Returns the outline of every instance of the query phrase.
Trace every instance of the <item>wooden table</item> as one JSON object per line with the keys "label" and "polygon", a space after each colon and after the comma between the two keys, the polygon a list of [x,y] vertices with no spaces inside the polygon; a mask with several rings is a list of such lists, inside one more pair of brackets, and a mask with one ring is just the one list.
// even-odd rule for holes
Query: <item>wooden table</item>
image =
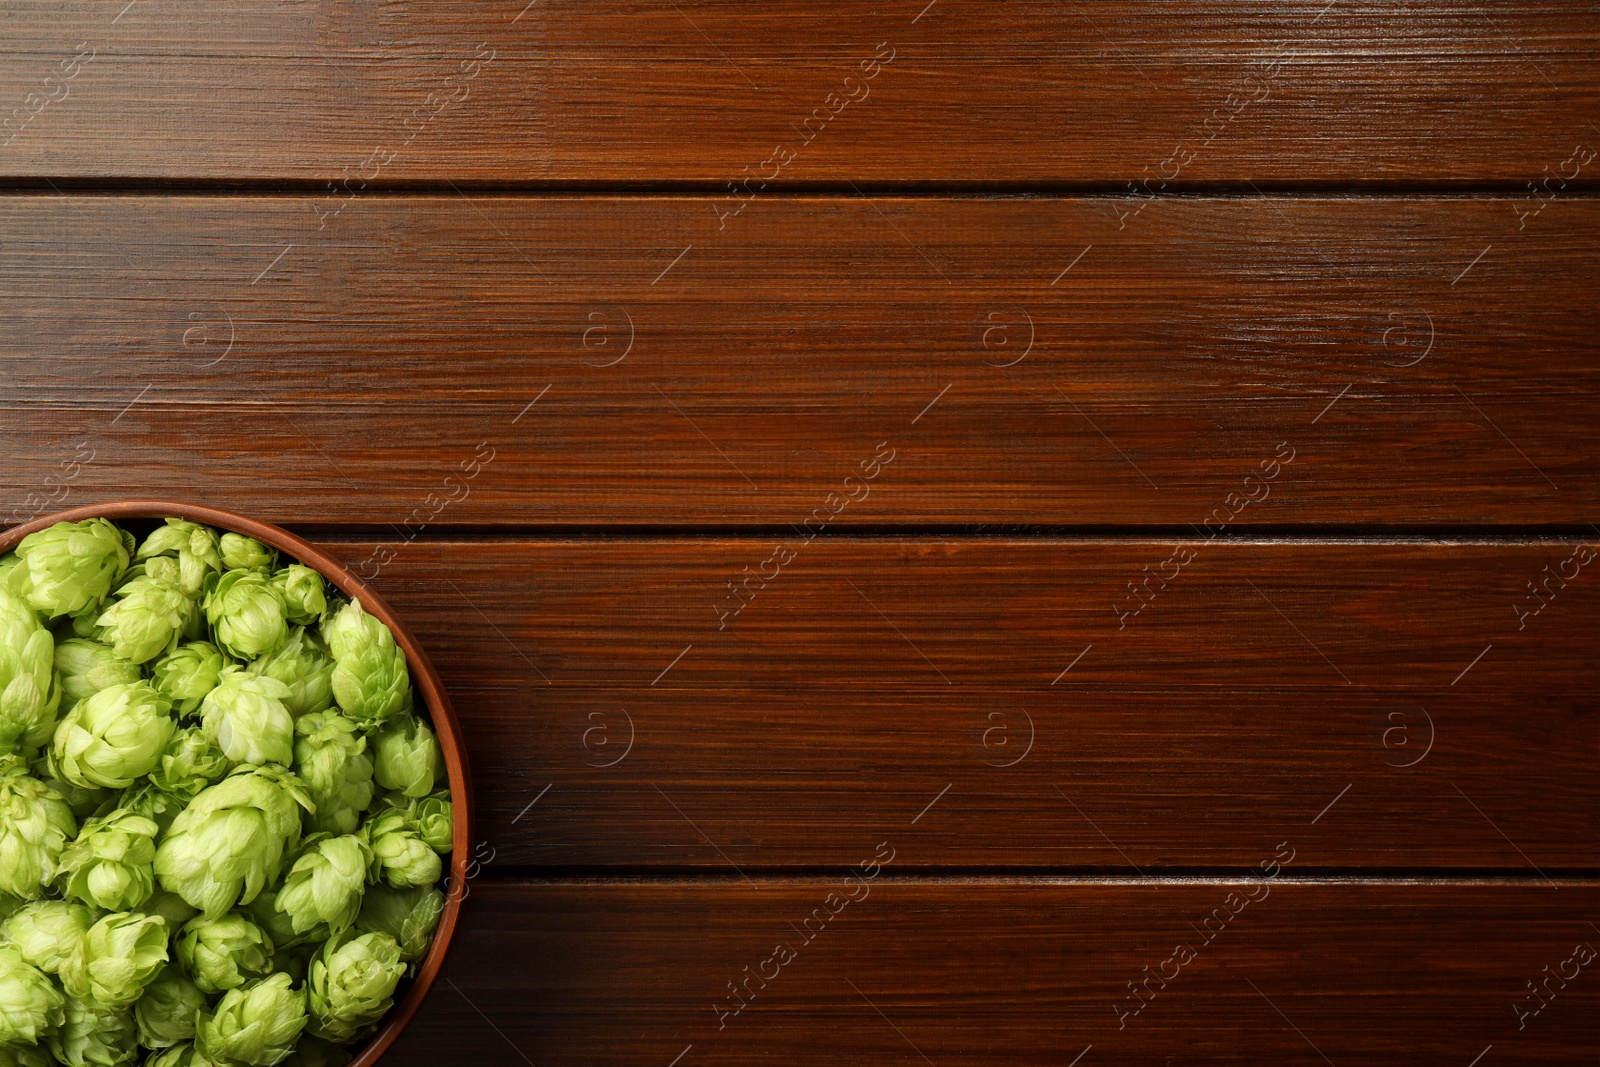
{"label": "wooden table", "polygon": [[1600,1036],[1600,824],[1597,820],[1600,416],[1600,22],[1583,2],[830,2],[685,0],[334,3],[329,0],[12,0],[0,21],[0,246],[9,522],[72,503],[149,496],[198,500],[291,526],[375,580],[434,655],[463,719],[475,768],[480,864],[444,980],[386,1063],[657,1064],[1590,1064]]}

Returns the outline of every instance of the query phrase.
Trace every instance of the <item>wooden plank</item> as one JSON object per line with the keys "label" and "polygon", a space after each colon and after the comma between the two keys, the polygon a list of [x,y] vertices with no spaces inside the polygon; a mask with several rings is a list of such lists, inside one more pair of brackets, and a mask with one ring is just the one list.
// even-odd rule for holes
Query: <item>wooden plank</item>
{"label": "wooden plank", "polygon": [[[777,546],[753,539],[329,543],[332,554],[370,575],[431,654],[462,718],[476,781],[478,824],[504,866],[603,869],[777,870],[851,863],[880,825],[918,821],[912,865],[1115,871],[1248,867],[1283,822],[1295,822],[1310,866],[1344,869],[1478,868],[1537,875],[1600,869],[1600,805],[1596,805],[1596,566],[1591,547],[1565,544],[1276,543],[824,537]],[[1134,616],[1127,583],[1178,571]],[[777,576],[752,581],[736,616],[727,582],[743,580],[744,568]]]}
{"label": "wooden plank", "polygon": [[[895,523],[1203,524],[1299,524],[1589,523],[1600,505],[1600,324],[1593,295],[1600,202],[1558,199],[1518,231],[1522,201],[1378,199],[1161,200],[1130,219],[1116,200],[801,200],[763,201],[717,236],[710,201],[692,198],[357,198],[319,225],[319,202],[304,198],[55,197],[0,198],[0,349],[8,358],[2,410],[12,445],[0,492],[18,510],[80,442],[97,456],[73,484],[74,500],[182,493],[286,523],[798,526],[814,513],[835,527]],[[1297,457],[1267,489],[1245,479],[1290,453]],[[477,478],[440,489],[470,466]],[[838,493],[871,494],[841,508]]]}
{"label": "wooden plank", "polygon": [[788,0],[755,6],[731,1],[464,4],[433,0],[354,11],[329,0],[209,3],[202,17],[177,4],[115,0],[31,0],[9,4],[0,47],[0,84],[5,86],[0,174],[17,177],[294,178],[366,183],[480,181],[826,180],[1017,181],[1536,180],[1600,138],[1588,124],[1600,110],[1599,30],[1580,5],[1555,1],[1329,4],[1325,0],[1151,5],[1137,2],[847,5]]}
{"label": "wooden plank", "polygon": [[[1073,1064],[1189,1063],[1378,1064],[1590,1064],[1600,1034],[1600,985],[1595,974],[1597,888],[1588,884],[1311,884],[1290,881],[1309,850],[1300,846],[1305,822],[1295,818],[1263,839],[1262,862],[1295,855],[1277,878],[1238,883],[897,883],[892,869],[914,851],[904,822],[875,827],[875,840],[897,857],[873,879],[662,884],[607,881],[475,885],[441,982],[391,1054],[394,1064],[745,1064]],[[1143,1008],[1128,986],[1150,979]],[[854,863],[875,863],[871,845]],[[1528,984],[1550,983],[1537,1000]],[[749,977],[748,995],[731,996]]]}

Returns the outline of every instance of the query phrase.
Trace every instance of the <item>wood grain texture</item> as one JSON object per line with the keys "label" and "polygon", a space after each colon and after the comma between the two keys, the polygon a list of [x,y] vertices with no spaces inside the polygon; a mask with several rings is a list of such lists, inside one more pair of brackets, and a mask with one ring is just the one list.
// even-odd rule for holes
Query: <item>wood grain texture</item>
{"label": "wood grain texture", "polygon": [[[1600,499],[1600,322],[1593,297],[1600,202],[1556,199],[1531,219],[1527,203],[1502,200],[1162,199],[1128,219],[1122,200],[762,200],[718,235],[711,201],[694,198],[357,198],[322,223],[310,198],[41,196],[0,200],[0,336],[11,452],[0,490],[16,508],[81,440],[98,455],[75,484],[87,500],[186,494],[280,523],[798,526],[818,509],[836,526],[915,523],[1194,524],[1233,513],[1229,525],[1335,523],[1379,526],[1593,522]],[[1238,509],[1245,482],[1282,444],[1298,456],[1264,501]],[[898,455],[861,500],[841,509],[829,502],[882,446]],[[491,462],[441,510],[441,482],[480,455]]]}
{"label": "wood grain texture", "polygon": [[[1349,870],[1488,869],[1529,874],[1600,869],[1600,825],[1594,800],[1597,569],[1591,548],[1566,544],[1261,543],[826,537],[780,543],[796,553],[736,616],[726,582],[773,569],[774,543],[751,539],[330,543],[321,546],[375,583],[431,654],[458,709],[477,783],[479,832],[497,851],[501,867],[722,872],[850,865],[883,823],[906,822],[928,806],[909,865],[1109,871],[1249,867],[1278,825],[1297,823],[1311,865]],[[1113,607],[1134,602],[1126,587],[1186,550],[1194,557],[1121,628]],[[1575,574],[1520,631],[1516,609],[1538,605],[1525,586],[1560,571]]]}
{"label": "wood grain texture", "polygon": [[[1600,898],[1592,885],[1378,884],[1029,884],[893,882],[893,866],[912,851],[903,821],[875,829],[898,857],[873,885],[865,882],[642,884],[603,882],[475,886],[443,981],[384,1063],[581,1064],[750,1064],[1067,1064],[1092,1045],[1079,1064],[1196,1064],[1468,1064],[1491,1044],[1493,1063],[1542,1065],[1590,1063],[1600,1018],[1599,962],[1563,968],[1571,978],[1520,1031],[1512,1003],[1537,1004],[1524,984],[1562,969],[1577,944],[1600,945],[1593,920]],[[1126,985],[1162,971],[1171,977],[1179,943],[1196,951],[1165,988],[1153,978],[1149,1003],[1119,1030],[1114,1004],[1127,1011],[1138,1003]],[[739,1015],[720,1021],[713,1007],[734,1008],[727,984],[775,972]],[[1297,855],[1282,880],[1305,858],[1299,821],[1264,840],[1263,860],[1282,842]],[[1226,923],[1205,920],[1230,900],[1266,890]],[[795,957],[780,969],[770,962],[779,943],[789,945]],[[828,914],[845,893],[862,898]]]}
{"label": "wood grain texture", "polygon": [[1208,3],[1046,2],[865,5],[792,1],[752,5],[730,0],[451,3],[435,0],[356,7],[324,0],[208,3],[204,16],[160,0],[31,0],[7,5],[0,60],[12,128],[0,134],[0,175],[61,177],[292,178],[363,182],[740,181],[746,174],[783,180],[1012,181],[1538,179],[1583,143],[1598,146],[1600,31],[1581,5],[1551,1],[1327,4],[1325,0]]}

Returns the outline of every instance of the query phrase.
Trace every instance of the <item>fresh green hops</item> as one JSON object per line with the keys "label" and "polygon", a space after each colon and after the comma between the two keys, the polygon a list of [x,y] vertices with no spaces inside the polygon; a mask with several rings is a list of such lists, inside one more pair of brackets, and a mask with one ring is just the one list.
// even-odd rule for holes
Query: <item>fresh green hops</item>
{"label": "fresh green hops", "polygon": [[296,776],[280,767],[240,766],[231,776],[199,793],[177,817],[156,851],[155,870],[159,883],[214,919],[240,903],[247,903],[279,876],[285,851],[298,844],[301,830],[300,809],[312,806]]}
{"label": "fresh green hops", "polygon": [[197,1015],[208,1006],[208,1001],[200,989],[178,966],[168,963],[148,986],[133,1008],[139,1044],[150,1049],[166,1048],[195,1038]]}
{"label": "fresh green hops", "polygon": [[0,777],[0,891],[24,900],[37,899],[57,875],[61,853],[77,833],[77,823],[66,801],[42,782],[20,773],[13,773]]}
{"label": "fresh green hops", "polygon": [[215,919],[198,916],[184,926],[177,944],[178,958],[186,972],[204,993],[219,994],[272,974],[273,942],[260,927],[238,912],[231,912]]}
{"label": "fresh green hops", "polygon": [[311,963],[307,982],[313,1034],[337,1042],[348,1041],[380,1018],[391,1006],[393,992],[405,969],[396,942],[386,934],[347,932],[328,941]]}
{"label": "fresh green hops", "polygon": [[385,724],[375,735],[374,779],[382,789],[400,792],[409,797],[422,797],[432,792],[443,771],[443,759],[435,733],[416,715],[403,715]]}
{"label": "fresh green hops", "polygon": [[154,769],[174,729],[169,702],[144,681],[110,686],[77,703],[56,728],[51,749],[51,769],[65,781],[86,788],[125,789]]}
{"label": "fresh green hops", "polygon": [[224,670],[216,687],[203,700],[201,706],[202,725],[207,735],[228,759],[237,763],[289,765],[293,759],[294,722],[283,702],[289,691],[287,686],[275,679],[254,675],[241,668],[231,667]]}
{"label": "fresh green hops", "polygon": [[138,682],[142,676],[140,667],[117,653],[109,646],[96,641],[79,638],[71,638],[57,644],[54,651],[54,664],[60,678],[62,695],[68,707],[110,685]]}
{"label": "fresh green hops", "polygon": [[0,1044],[33,1044],[59,1027],[64,1020],[64,999],[46,974],[25,960],[15,946],[0,946]]}
{"label": "fresh green hops", "polygon": [[128,910],[143,904],[153,891],[153,863],[158,825],[154,820],[119,808],[103,817],[88,820],[80,830],[77,839],[65,848],[59,861],[63,891],[67,897],[108,910]]}
{"label": "fresh green hops", "polygon": [[292,990],[290,976],[279,972],[264,980],[226,992],[212,1013],[202,1013],[198,1018],[195,1048],[206,1059],[219,1065],[244,1065],[248,1067],[273,1067],[289,1054],[307,1023],[305,990]]}
{"label": "fresh green hops", "polygon": [[295,862],[277,896],[276,907],[290,918],[293,929],[299,935],[320,927],[334,933],[341,932],[353,924],[360,909],[371,853],[367,844],[358,836],[346,835],[318,840],[304,851]]}
{"label": "fresh green hops", "polygon": [[104,916],[91,926],[84,936],[80,952],[64,960],[60,972],[62,987],[74,998],[89,998],[102,1005],[117,1008],[131,1006],[168,960],[168,930],[162,917],[132,912],[115,912]]}
{"label": "fresh green hops", "polygon": [[220,651],[209,642],[195,641],[182,645],[157,661],[152,670],[151,682],[158,692],[172,702],[175,711],[181,715],[190,715],[199,707],[203,699],[217,684],[226,662]]}
{"label": "fresh green hops", "polygon": [[[141,664],[172,651],[177,645],[195,609],[194,600],[176,584],[176,566],[164,578],[148,572],[125,582],[115,590],[115,601],[98,618],[99,638],[114,649],[117,654],[136,664]],[[155,570],[158,563],[171,561],[151,560],[150,570]]]}
{"label": "fresh green hops", "polygon": [[426,953],[443,911],[446,897],[438,888],[430,886],[395,888],[384,885],[373,885],[366,890],[356,922],[358,931],[384,933],[398,944],[402,960],[409,962],[420,959]]}
{"label": "fresh green hops", "polygon": [[52,618],[66,615],[79,616],[95,610],[129,566],[132,539],[107,520],[96,518],[77,523],[61,522],[23,538],[15,551],[20,564],[7,573],[7,585],[24,597],[33,608]]}
{"label": "fresh green hops", "polygon": [[365,613],[358,601],[351,601],[329,616],[323,627],[323,636],[336,662],[332,682],[335,699],[345,714],[364,728],[376,725],[404,710],[409,705],[410,681],[403,650],[398,647],[391,632],[380,620]]}
{"label": "fresh green hops", "polygon": [[265,575],[251,571],[229,570],[214,581],[208,580],[209,591],[205,595],[203,604],[214,642],[221,650],[236,659],[247,660],[271,651],[283,643],[287,636],[286,608],[281,590]]}
{"label": "fresh green hops", "polygon": [[41,623],[35,610],[21,597],[0,586],[0,746],[8,751],[19,741],[30,747],[46,743],[53,729],[62,694],[54,673],[54,642],[51,634]]}
{"label": "fresh green hops", "polygon": [[95,920],[95,913],[81,904],[55,900],[39,900],[24,906],[9,916],[0,927],[0,936],[20,953],[26,962],[51,974],[58,974],[64,961],[81,953],[82,940]]}

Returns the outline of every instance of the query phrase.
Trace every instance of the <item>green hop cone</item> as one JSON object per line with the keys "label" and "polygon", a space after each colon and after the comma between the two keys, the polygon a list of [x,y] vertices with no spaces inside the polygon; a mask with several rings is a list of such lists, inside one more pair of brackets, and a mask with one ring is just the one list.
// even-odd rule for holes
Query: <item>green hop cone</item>
{"label": "green hop cone", "polygon": [[30,763],[31,774],[66,801],[76,820],[81,820],[91,815],[109,802],[114,801],[115,792],[111,790],[80,787],[60,780],[50,773],[48,752],[41,754]]}
{"label": "green hop cone", "polygon": [[289,695],[283,700],[291,715],[297,720],[304,715],[326,710],[333,705],[332,677],[335,663],[321,642],[314,634],[302,627],[294,627],[282,646],[250,663],[250,670],[257,675],[276,679],[289,687]]}
{"label": "green hop cone", "polygon": [[276,649],[288,637],[283,594],[266,575],[247,570],[230,570],[214,581],[209,580],[203,604],[215,643],[225,652],[236,659],[248,660]]}
{"label": "green hop cone", "polygon": [[396,888],[376,884],[366,890],[355,925],[358,931],[382,933],[392,938],[398,945],[401,959],[408,962],[420,959],[427,951],[442,914],[446,897],[438,888],[431,886]]}
{"label": "green hop cone", "polygon": [[321,926],[336,934],[349,927],[359,913],[371,854],[368,845],[358,836],[347,835],[316,840],[297,859],[277,894],[275,906],[289,917],[296,934],[303,934]]}
{"label": "green hop cone", "polygon": [[290,765],[293,759],[294,722],[283,702],[289,688],[275,679],[255,675],[241,668],[231,667],[223,670],[219,683],[204,699],[201,706],[202,725],[205,732],[228,759],[237,763]]}
{"label": "green hop cone", "polygon": [[220,555],[217,534],[208,527],[179,518],[168,518],[165,525],[152,532],[138,549],[135,557],[140,563],[161,556],[176,558],[179,570],[179,585],[191,598],[199,593],[207,575],[223,571],[223,562]]}
{"label": "green hop cone", "polygon": [[57,974],[65,961],[79,954],[84,936],[95,921],[95,914],[84,905],[56,900],[40,900],[25,905],[8,917],[0,928],[4,941],[16,949],[27,963],[51,974]]}
{"label": "green hop cone", "polygon": [[303,1035],[289,1058],[283,1061],[280,1067],[344,1067],[352,1060],[352,1054],[347,1049],[308,1033]]}
{"label": "green hop cone", "polygon": [[192,714],[200,705],[203,699],[217,684],[226,662],[220,651],[209,642],[195,641],[180,646],[153,664],[151,682],[155,689],[172,702],[175,711],[182,715]]}
{"label": "green hop cone", "polygon": [[270,573],[277,564],[278,553],[260,542],[244,535],[231,532],[223,532],[219,541],[219,549],[223,565],[228,569]]}
{"label": "green hop cone", "polygon": [[[130,662],[141,664],[172,651],[175,647],[194,613],[194,600],[175,583],[146,572],[123,583],[114,593],[114,602],[97,619],[98,637]],[[170,568],[170,577],[176,579],[175,568]]]}
{"label": "green hop cone", "polygon": [[378,812],[361,827],[361,834],[371,848],[373,859],[369,865],[368,878],[375,883],[380,880],[394,887],[430,885],[439,880],[442,870],[439,854],[422,838],[409,813],[401,809],[389,808]]}
{"label": "green hop cone", "polygon": [[168,963],[148,986],[133,1008],[139,1043],[148,1049],[162,1049],[192,1040],[196,1032],[196,1020],[199,1012],[208,1006],[206,997],[194,982],[176,965]]}
{"label": "green hop cone", "polygon": [[98,640],[99,627],[97,622],[99,611],[92,611],[80,616],[68,616],[55,620],[52,630],[58,641],[76,637],[84,639]]}
{"label": "green hop cone", "polygon": [[53,730],[61,695],[54,671],[55,642],[51,633],[40,622],[35,610],[22,597],[0,587],[0,749],[8,750],[18,741],[32,748],[44,744]]}
{"label": "green hop cone", "polygon": [[191,1043],[186,1042],[153,1052],[145,1061],[143,1067],[217,1067],[217,1065],[201,1056]]}
{"label": "green hop cone", "polygon": [[13,945],[0,946],[0,1044],[15,1045],[33,1045],[60,1026],[64,1020],[64,999],[46,974],[28,962]]}
{"label": "green hop cone", "polygon": [[447,791],[443,791],[413,802],[411,814],[419,836],[436,852],[449,853],[453,845],[453,805]]}
{"label": "green hop cone", "polygon": [[327,609],[324,580],[318,572],[311,568],[298,564],[292,564],[274,573],[271,579],[280,590],[286,605],[286,614],[289,622],[300,625],[307,625],[320,619]]}
{"label": "green hop cone", "polygon": [[50,1055],[47,1046],[13,1045],[0,1045],[0,1067],[55,1067],[56,1062]]}
{"label": "green hop cone", "polygon": [[320,940],[314,945],[310,944],[278,949],[272,957],[272,969],[274,973],[284,973],[290,975],[292,982],[302,987],[308,972],[309,956],[314,949],[320,947]]}
{"label": "green hop cone", "polygon": [[60,679],[62,693],[69,706],[111,685],[131,683],[140,680],[142,675],[138,666],[122,656],[109,646],[93,640],[72,637],[57,644],[54,651],[54,665]]}
{"label": "green hop cone", "polygon": [[361,736],[355,724],[336,711],[304,715],[296,724],[295,769],[305,783],[317,810],[308,823],[314,830],[339,834],[354,833],[360,821],[360,814],[372,800],[372,763],[366,754],[367,740]]}
{"label": "green hop cone", "polygon": [[198,915],[198,911],[175,893],[167,890],[157,889],[140,909],[145,913],[159,916],[166,920],[169,937],[175,941],[188,921]]}
{"label": "green hop cone", "polygon": [[197,1025],[196,1050],[208,1060],[222,1067],[271,1067],[287,1057],[306,1026],[306,991],[292,989],[290,976],[279,973],[259,982],[226,992],[212,1013],[201,1013]]}
{"label": "green hop cone", "polygon": [[130,912],[114,912],[104,916],[92,925],[83,937],[80,953],[64,960],[60,972],[62,987],[74,998],[89,998],[107,1007],[124,1008],[134,1003],[168,960],[168,933],[165,920],[159,916]]}
{"label": "green hop cone", "polygon": [[220,994],[272,973],[271,959],[274,949],[272,941],[258,925],[239,912],[232,912],[211,920],[202,915],[191,920],[184,926],[177,944],[178,959],[195,984],[206,994]]}
{"label": "green hop cone", "polygon": [[36,900],[56,878],[60,857],[68,842],[77,835],[77,822],[65,799],[41,781],[20,773],[10,773],[0,778],[0,891],[24,900]]}
{"label": "green hop cone", "polygon": [[453,846],[453,807],[448,790],[441,790],[424,798],[412,798],[400,793],[390,793],[373,802],[370,809],[373,816],[389,812],[403,815],[409,828],[437,852],[442,854],[450,852]]}
{"label": "green hop cone", "polygon": [[153,892],[154,839],[160,830],[155,820],[118,808],[104,817],[87,820],[76,838],[62,853],[59,864],[62,879],[61,888],[67,897],[111,911],[124,911],[140,906]]}
{"label": "green hop cone", "polygon": [[174,732],[156,767],[149,776],[150,782],[159,789],[184,799],[191,799],[203,789],[224,777],[232,765],[202,727],[181,727]]}
{"label": "green hop cone", "polygon": [[157,765],[174,729],[169,703],[145,681],[110,686],[78,702],[57,726],[51,746],[51,769],[56,776],[79,787],[124,789],[151,772]]}
{"label": "green hop cone", "polygon": [[157,842],[163,839],[176,817],[186,807],[187,799],[162,790],[147,781],[122,793],[120,802],[123,809],[130,813],[154,821],[158,827]]}
{"label": "green hop cone", "polygon": [[396,941],[385,934],[348,931],[329,940],[311,961],[307,982],[312,1034],[337,1043],[348,1042],[384,1015],[392,1005],[392,995],[405,970]]}
{"label": "green hop cone", "polygon": [[23,538],[15,552],[21,564],[7,574],[7,584],[37,610],[52,618],[64,615],[80,616],[95,610],[130,564],[131,540],[108,520],[96,518],[77,523],[61,522]]}
{"label": "green hop cone", "polygon": [[48,1037],[48,1048],[58,1062],[69,1067],[120,1067],[134,1063],[138,1054],[136,1025],[132,1012],[127,1009],[105,1005],[90,998],[80,998],[68,995],[65,999],[65,1019],[59,1029]]}
{"label": "green hop cone", "polygon": [[364,612],[359,601],[351,601],[327,618],[323,625],[323,635],[336,663],[332,679],[334,698],[349,717],[364,729],[379,724],[406,709],[410,701],[410,682],[404,652],[395,642],[393,635],[382,621]]}
{"label": "green hop cone", "polygon": [[426,723],[414,715],[404,715],[388,722],[374,735],[374,777],[380,788],[400,792],[409,797],[421,797],[431,793],[443,770],[443,758],[436,736]]}
{"label": "green hop cone", "polygon": [[[248,903],[241,906],[241,910],[257,923],[267,935],[279,953],[289,948],[298,948],[315,939],[314,935],[326,936],[326,931],[313,931],[305,935],[296,934],[290,917],[277,909],[276,900],[279,889],[266,889]],[[275,971],[285,969],[274,966]]]}
{"label": "green hop cone", "polygon": [[219,917],[240,902],[247,904],[264,888],[278,880],[285,851],[300,843],[301,809],[313,807],[297,777],[282,768],[242,765],[223,781],[202,791],[175,820],[156,850],[155,871],[161,885],[212,917]]}

